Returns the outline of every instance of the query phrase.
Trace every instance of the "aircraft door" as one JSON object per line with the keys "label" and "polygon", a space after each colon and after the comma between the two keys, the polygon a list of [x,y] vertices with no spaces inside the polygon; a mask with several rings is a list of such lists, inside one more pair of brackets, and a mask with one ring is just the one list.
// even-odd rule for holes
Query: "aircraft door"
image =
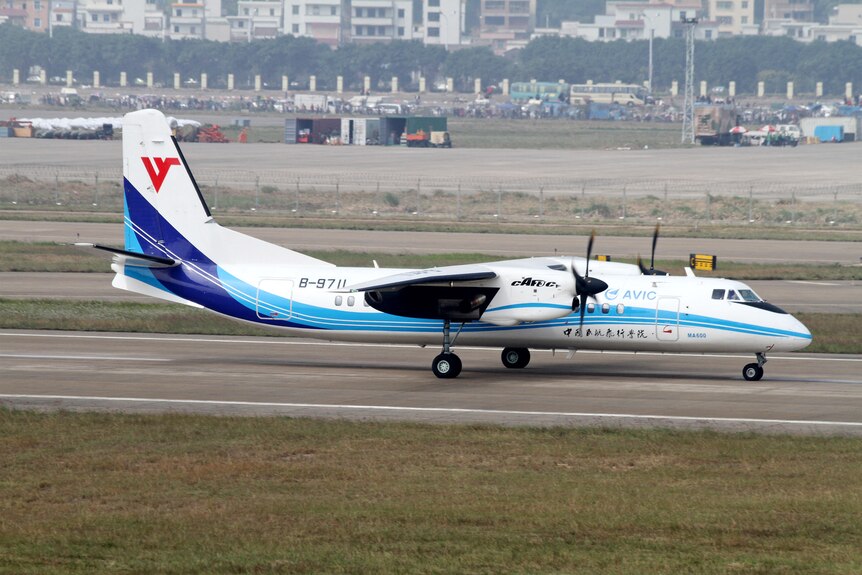
{"label": "aircraft door", "polygon": [[656,338],[660,341],[677,341],[679,337],[679,298],[673,297],[658,297],[656,307]]}
{"label": "aircraft door", "polygon": [[257,290],[256,301],[256,314],[259,319],[270,320],[288,320],[292,314],[292,292],[294,283],[292,279],[274,278],[260,279]]}

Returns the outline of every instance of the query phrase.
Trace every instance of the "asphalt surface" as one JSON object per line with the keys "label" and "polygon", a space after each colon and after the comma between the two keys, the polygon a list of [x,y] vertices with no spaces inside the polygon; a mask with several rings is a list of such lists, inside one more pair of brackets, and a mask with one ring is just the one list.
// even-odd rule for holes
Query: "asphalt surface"
{"label": "asphalt surface", "polygon": [[[793,148],[747,147],[629,150],[439,149],[424,150],[378,146],[314,146],[256,143],[241,145],[185,144],[183,153],[196,176],[204,179],[218,177],[226,181],[245,173],[251,179],[255,176],[314,179],[323,176],[345,182],[420,178],[427,182],[464,182],[466,189],[491,182],[495,185],[541,183],[552,188],[570,182],[615,180],[629,183],[655,181],[687,184],[674,195],[702,197],[704,191],[697,186],[710,184],[710,194],[738,194],[743,189],[756,197],[789,198],[794,192],[799,200],[811,194],[807,189],[821,189],[859,183],[857,166],[861,144],[810,145]],[[82,174],[98,173],[104,178],[121,173],[121,141],[50,140],[15,138],[6,143],[0,158],[0,172],[8,170],[25,175],[53,168],[80,169]],[[631,196],[656,192],[651,188],[642,190],[631,184],[627,191]],[[858,190],[841,188],[841,194],[856,193],[858,198]],[[826,199],[833,199],[828,189]],[[725,182],[725,187],[712,185]]]}
{"label": "asphalt surface", "polygon": [[[390,231],[290,228],[234,227],[237,231],[296,250],[339,250],[398,253],[482,253],[494,256],[543,256],[559,254],[584,255],[588,238],[557,235],[523,234],[408,232]],[[725,260],[743,262],[859,265],[862,260],[862,242],[836,241],[697,239],[662,237],[657,244],[656,259],[687,259],[692,252],[718,255],[720,265]],[[122,245],[122,224],[107,224],[72,222],[47,222],[0,220],[0,241],[11,241],[75,243],[83,242]],[[651,240],[645,237],[597,236],[594,253],[609,254],[616,258],[634,258],[639,254],[648,256]],[[681,270],[666,270],[682,274]]]}
{"label": "asphalt surface", "polygon": [[712,428],[720,430],[862,435],[862,356],[791,355],[770,357],[764,380],[748,383],[741,378],[741,366],[753,358],[745,356],[669,355],[577,352],[570,361],[565,353],[535,352],[532,364],[522,371],[502,368],[498,350],[457,348],[465,364],[460,378],[440,381],[429,370],[435,350],[406,346],[334,344],[284,338],[244,338],[6,331],[0,331],[0,404],[24,408],[301,416],[450,423],[493,423],[509,425],[591,425],[637,427]]}
{"label": "asphalt surface", "polygon": [[[160,300],[113,288],[111,284],[114,273],[55,273],[33,272],[0,272],[0,298],[11,299],[31,299],[35,298],[76,300],[129,301],[144,303],[160,303]],[[846,281],[823,281],[815,282],[793,281],[749,281],[748,283],[757,293],[790,313],[804,312],[823,313],[862,313],[862,282]],[[106,270],[110,260],[106,257]]]}

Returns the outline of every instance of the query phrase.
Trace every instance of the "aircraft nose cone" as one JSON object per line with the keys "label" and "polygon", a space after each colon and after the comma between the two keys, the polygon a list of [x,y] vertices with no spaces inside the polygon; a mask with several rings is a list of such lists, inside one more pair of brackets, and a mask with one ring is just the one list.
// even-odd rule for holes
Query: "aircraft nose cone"
{"label": "aircraft nose cone", "polygon": [[794,317],[791,316],[792,324],[791,331],[795,334],[793,338],[793,346],[790,350],[798,350],[807,347],[812,341],[812,336],[808,328],[804,324]]}

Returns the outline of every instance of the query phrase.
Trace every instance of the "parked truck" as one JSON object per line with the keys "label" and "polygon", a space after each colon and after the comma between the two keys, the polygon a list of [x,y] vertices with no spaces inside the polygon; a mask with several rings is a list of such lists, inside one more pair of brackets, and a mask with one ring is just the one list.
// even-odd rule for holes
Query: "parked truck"
{"label": "parked truck", "polygon": [[704,145],[729,145],[733,142],[731,130],[738,124],[736,110],[733,106],[707,104],[705,105],[695,105],[694,110],[694,116],[695,140]]}

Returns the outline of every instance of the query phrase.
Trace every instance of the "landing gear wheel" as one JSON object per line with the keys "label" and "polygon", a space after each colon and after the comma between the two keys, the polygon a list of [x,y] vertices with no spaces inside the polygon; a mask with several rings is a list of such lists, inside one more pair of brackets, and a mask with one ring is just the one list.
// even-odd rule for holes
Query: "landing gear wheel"
{"label": "landing gear wheel", "polygon": [[507,368],[518,369],[523,368],[527,366],[531,358],[529,350],[525,348],[505,348],[502,352],[501,357],[503,365]]}
{"label": "landing gear wheel", "polygon": [[750,381],[758,381],[764,376],[764,371],[762,367],[756,363],[751,363],[746,365],[743,369],[743,376],[745,380]]}
{"label": "landing gear wheel", "polygon": [[434,358],[432,365],[432,370],[435,376],[442,379],[448,379],[456,377],[461,373],[462,365],[460,358],[456,355],[452,353],[442,353]]}

